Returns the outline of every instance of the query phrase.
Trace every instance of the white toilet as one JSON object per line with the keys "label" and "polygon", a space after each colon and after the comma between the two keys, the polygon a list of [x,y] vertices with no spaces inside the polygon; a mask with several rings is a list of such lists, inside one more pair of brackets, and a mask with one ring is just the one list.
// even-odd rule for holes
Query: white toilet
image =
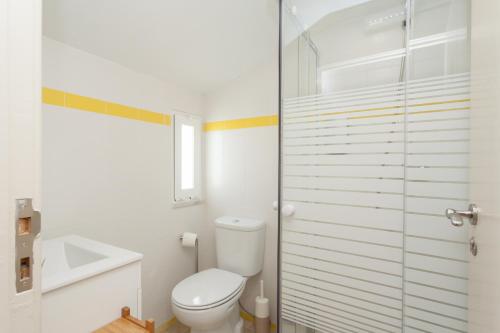
{"label": "white toilet", "polygon": [[173,312],[178,320],[191,328],[191,333],[203,332],[208,333],[243,333],[243,322],[240,317],[238,301],[244,289],[248,277],[254,276],[262,270],[265,242],[265,225],[264,221],[231,217],[219,217],[215,222],[216,236],[217,268],[209,269],[190,276],[177,284],[173,290],[171,299]]}

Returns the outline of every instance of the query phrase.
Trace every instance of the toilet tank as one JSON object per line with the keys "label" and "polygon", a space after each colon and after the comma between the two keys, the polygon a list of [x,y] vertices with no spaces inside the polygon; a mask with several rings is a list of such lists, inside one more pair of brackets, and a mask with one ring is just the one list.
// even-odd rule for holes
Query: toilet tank
{"label": "toilet tank", "polygon": [[216,234],[216,242],[217,264],[218,268],[232,272],[243,276],[248,277],[258,274],[262,270],[264,257],[265,241],[265,225],[264,221],[250,219],[225,216],[215,219]]}

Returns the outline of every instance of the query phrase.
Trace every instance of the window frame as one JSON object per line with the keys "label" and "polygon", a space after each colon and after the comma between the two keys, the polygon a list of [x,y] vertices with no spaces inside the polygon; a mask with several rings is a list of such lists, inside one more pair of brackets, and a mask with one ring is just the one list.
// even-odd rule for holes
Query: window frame
{"label": "window frame", "polygon": [[[180,207],[194,205],[202,201],[202,182],[201,178],[202,158],[202,118],[199,116],[182,112],[175,112],[172,117],[172,142],[173,176],[173,198],[172,202],[174,207]],[[182,125],[186,125],[194,127],[194,186],[192,189],[183,190],[181,186],[182,174]]]}

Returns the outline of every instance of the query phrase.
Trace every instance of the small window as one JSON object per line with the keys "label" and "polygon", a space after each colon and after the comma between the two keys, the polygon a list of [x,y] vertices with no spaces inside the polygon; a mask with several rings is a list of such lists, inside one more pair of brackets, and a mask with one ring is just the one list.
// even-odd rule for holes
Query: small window
{"label": "small window", "polygon": [[179,206],[196,203],[201,200],[201,182],[200,178],[201,170],[201,118],[196,116],[184,114],[174,114],[174,136],[174,204]]}

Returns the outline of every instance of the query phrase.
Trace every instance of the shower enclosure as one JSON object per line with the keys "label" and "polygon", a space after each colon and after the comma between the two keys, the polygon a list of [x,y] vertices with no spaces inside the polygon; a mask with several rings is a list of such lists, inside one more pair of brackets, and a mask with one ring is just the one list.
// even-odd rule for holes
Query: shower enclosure
{"label": "shower enclosure", "polygon": [[468,329],[467,316],[469,243],[467,229],[454,227],[445,215],[446,208],[468,210],[468,188],[470,87],[469,66],[469,2],[465,0],[379,0],[325,1],[283,0],[281,4],[281,106],[280,115],[281,137],[281,205],[294,205],[294,215],[280,217],[280,330],[285,333],[318,331],[335,333],[384,332],[466,333]]}

